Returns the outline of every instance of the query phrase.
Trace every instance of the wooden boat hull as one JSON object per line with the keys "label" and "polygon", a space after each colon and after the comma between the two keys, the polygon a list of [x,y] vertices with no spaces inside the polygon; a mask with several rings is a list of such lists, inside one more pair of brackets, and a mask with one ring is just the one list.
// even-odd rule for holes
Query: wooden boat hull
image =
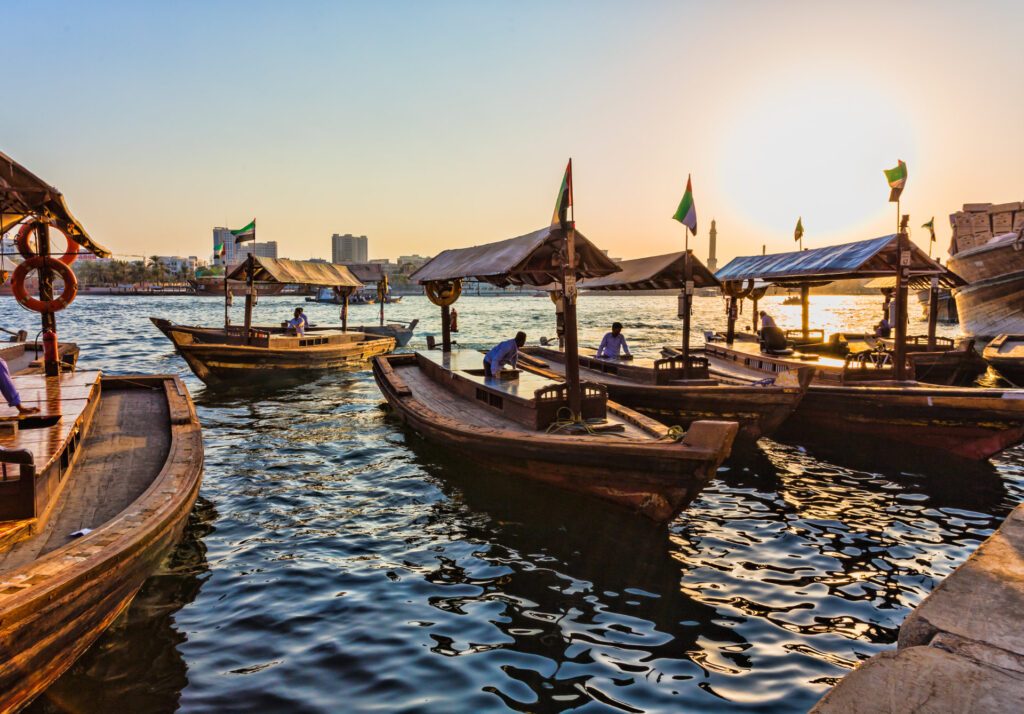
{"label": "wooden boat hull", "polygon": [[395,339],[388,337],[375,337],[339,344],[327,344],[298,349],[279,349],[241,344],[226,344],[222,332],[206,328],[179,326],[164,320],[151,318],[156,326],[169,338],[196,376],[209,385],[248,379],[264,379],[275,374],[347,368],[363,364],[375,356],[388,353],[395,348]]}
{"label": "wooden boat hull", "polygon": [[[203,448],[199,423],[187,391],[176,376],[103,378],[98,399],[111,398],[120,390],[145,389],[163,391],[168,411],[169,447],[156,476],[142,494],[117,515],[80,538],[71,541],[22,566],[0,572],[0,641],[3,651],[0,661],[0,711],[17,711],[41,693],[82,655],[129,604],[143,583],[179,539],[200,488],[203,459]],[[72,489],[82,460],[104,450],[103,440],[112,436],[84,426],[80,448],[69,459],[65,490]],[[134,414],[122,414],[121,418],[133,418]]]}
{"label": "wooden boat hull", "polygon": [[991,337],[1002,334],[1015,333],[1024,333],[1024,272],[1019,272],[979,281],[957,290],[954,294],[962,328],[968,334],[978,337]]}
{"label": "wooden boat hull", "polygon": [[1024,335],[1000,335],[985,347],[983,354],[984,359],[1007,380],[1018,386],[1024,385]]}
{"label": "wooden boat hull", "polygon": [[[695,421],[706,420],[734,421],[739,424],[738,441],[749,446],[762,437],[772,435],[795,410],[803,397],[812,376],[812,369],[805,370],[802,383],[791,387],[773,386],[713,385],[660,385],[633,383],[610,379],[601,373],[583,368],[581,378],[601,384],[606,388],[609,398],[669,426],[677,425],[687,429]],[[549,364],[562,355],[553,350],[531,348],[528,354]],[[563,379],[562,360],[558,360],[558,370],[553,376]]]}
{"label": "wooden boat hull", "polygon": [[[411,390],[399,374],[403,368],[418,370],[415,354],[381,356],[373,360],[374,377],[396,417],[428,440],[450,448],[485,468],[514,477],[540,481],[615,503],[640,513],[657,522],[668,521],[697,496],[729,453],[737,430],[736,423],[702,422],[694,425],[681,443],[652,439],[644,441],[606,437],[578,437],[534,432],[527,434],[472,423],[455,417],[458,407],[443,413]],[[618,406],[620,413],[643,423],[646,418]],[[461,399],[453,394],[451,400],[457,402]]]}

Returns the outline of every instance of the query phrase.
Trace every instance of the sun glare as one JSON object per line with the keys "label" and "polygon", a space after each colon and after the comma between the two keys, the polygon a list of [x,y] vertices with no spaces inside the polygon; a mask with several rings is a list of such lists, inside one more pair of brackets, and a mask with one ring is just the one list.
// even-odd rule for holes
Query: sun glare
{"label": "sun glare", "polygon": [[836,238],[864,238],[857,232],[866,229],[889,211],[888,192],[882,172],[902,159],[913,166],[915,149],[910,120],[889,94],[867,85],[863,78],[831,76],[827,81],[793,78],[785,84],[763,84],[749,94],[739,106],[734,123],[723,131],[722,161],[719,178],[722,194],[729,197],[731,213],[778,251],[790,247],[779,240],[792,234],[798,215],[803,217],[806,246],[822,245]]}

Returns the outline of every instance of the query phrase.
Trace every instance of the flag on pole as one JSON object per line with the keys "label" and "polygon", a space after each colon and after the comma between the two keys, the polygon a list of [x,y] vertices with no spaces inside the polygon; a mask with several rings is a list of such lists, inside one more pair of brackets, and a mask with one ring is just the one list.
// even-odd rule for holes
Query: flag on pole
{"label": "flag on pole", "polygon": [[922,228],[926,228],[929,229],[931,243],[936,241],[934,226],[934,216],[928,222],[922,225]]}
{"label": "flag on pole", "polygon": [[794,235],[794,240],[799,242],[802,238],[804,233],[804,229],[802,225],[802,217],[799,217],[795,228]]}
{"label": "flag on pole", "polygon": [[697,221],[692,191],[691,177],[688,175],[686,189],[683,197],[673,217],[673,218],[689,228],[691,232],[695,235],[697,234]]}
{"label": "flag on pole", "polygon": [[891,190],[889,201],[894,202],[898,201],[905,184],[907,177],[907,169],[906,165],[902,160],[898,160],[898,165],[891,169],[883,170]]}
{"label": "flag on pole", "polygon": [[249,224],[242,228],[237,230],[230,230],[231,234],[235,237],[235,243],[241,243],[246,241],[255,240],[256,234],[255,218]]}
{"label": "flag on pole", "polygon": [[565,227],[568,217],[568,210],[572,205],[573,194],[572,187],[572,163],[570,157],[559,191],[551,223],[551,227]]}
{"label": "flag on pole", "polygon": [[215,250],[217,257],[223,258],[226,254],[226,245],[222,242],[216,246]]}

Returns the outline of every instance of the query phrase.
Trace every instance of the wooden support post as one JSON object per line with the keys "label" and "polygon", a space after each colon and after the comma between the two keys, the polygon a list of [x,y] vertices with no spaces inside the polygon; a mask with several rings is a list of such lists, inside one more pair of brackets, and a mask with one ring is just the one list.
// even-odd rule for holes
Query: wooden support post
{"label": "wooden support post", "polygon": [[451,353],[450,305],[443,305],[441,308],[442,334],[442,351],[446,353]]}
{"label": "wooden support post", "polygon": [[582,416],[582,391],[580,381],[577,312],[576,302],[578,295],[575,270],[576,263],[575,244],[575,229],[574,222],[569,222],[565,234],[565,260],[562,266],[561,284],[564,302],[565,337],[565,369],[569,407],[573,420],[580,420]]}
{"label": "wooden support post", "polygon": [[752,310],[751,323],[752,333],[757,334],[758,330],[758,297],[752,297],[753,306]]}
{"label": "wooden support post", "polygon": [[903,216],[901,222],[897,240],[897,269],[895,342],[894,357],[895,379],[904,381],[907,377],[906,368],[907,303],[907,294],[909,277],[911,252],[906,227],[910,216]]}
{"label": "wooden support post", "polygon": [[[45,312],[41,314],[44,361],[44,371],[46,376],[57,376],[60,372],[60,364],[55,313],[51,312]],[[53,273],[45,263],[39,269],[39,291],[40,299],[45,302],[53,299]],[[51,251],[49,235],[49,225],[39,222],[37,226],[37,248],[39,256],[51,257]]]}
{"label": "wooden support post", "polygon": [[931,279],[931,284],[929,300],[928,331],[928,350],[933,351],[936,347],[936,334],[938,314],[939,290],[939,277],[934,275]]}
{"label": "wooden support post", "polygon": [[225,263],[224,282],[224,321],[225,333],[226,335],[230,322],[230,314],[231,294],[229,289],[229,285],[227,269]]}
{"label": "wooden support post", "polygon": [[809,286],[802,285],[800,289],[801,307],[801,316],[802,334],[804,343],[809,342]]}
{"label": "wooden support post", "polygon": [[342,288],[342,306],[341,311],[342,331],[347,332],[348,313],[349,305],[349,298],[353,288]]}
{"label": "wooden support post", "polygon": [[691,251],[687,249],[684,256],[684,304],[682,348],[684,363],[684,379],[690,379],[690,337],[692,302],[694,289],[691,256]]}
{"label": "wooden support post", "polygon": [[385,324],[385,309],[386,293],[381,291],[379,302],[380,302],[379,309],[379,323],[382,328]]}
{"label": "wooden support post", "polygon": [[727,299],[727,327],[726,342],[731,345],[734,341],[735,333],[735,324],[737,316],[736,301],[738,299],[730,294]]}
{"label": "wooden support post", "polygon": [[253,253],[248,253],[247,262],[247,288],[245,302],[244,324],[245,336],[245,344],[251,344],[250,333],[252,319],[254,288],[254,275],[255,267]]}

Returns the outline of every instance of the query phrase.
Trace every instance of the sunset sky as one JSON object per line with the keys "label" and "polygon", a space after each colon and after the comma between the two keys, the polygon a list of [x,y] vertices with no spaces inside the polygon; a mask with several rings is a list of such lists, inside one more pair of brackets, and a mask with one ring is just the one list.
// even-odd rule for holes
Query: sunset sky
{"label": "sunset sky", "polygon": [[1017,85],[1024,60],[1024,6],[1019,3],[617,2],[29,2],[7,0],[0,7],[4,27],[5,106],[0,115],[0,149],[60,189],[93,237],[121,255],[210,255],[212,226],[240,227],[256,216],[259,240],[278,240],[282,258],[330,257],[329,237],[333,232],[369,235],[370,258],[437,251],[519,235],[547,224],[567,157],[574,159],[576,216],[579,229],[613,256],[631,258],[681,249],[684,229],[671,218],[691,173],[700,231],[692,245],[705,256],[710,218],[718,220],[720,261],[740,254],[791,250],[794,223],[802,215],[806,248],[892,233],[896,218],[882,171],[903,158],[910,170],[902,208],[915,228],[935,214],[941,255],[949,242],[948,214],[965,202],[1024,200],[1024,91]]}

